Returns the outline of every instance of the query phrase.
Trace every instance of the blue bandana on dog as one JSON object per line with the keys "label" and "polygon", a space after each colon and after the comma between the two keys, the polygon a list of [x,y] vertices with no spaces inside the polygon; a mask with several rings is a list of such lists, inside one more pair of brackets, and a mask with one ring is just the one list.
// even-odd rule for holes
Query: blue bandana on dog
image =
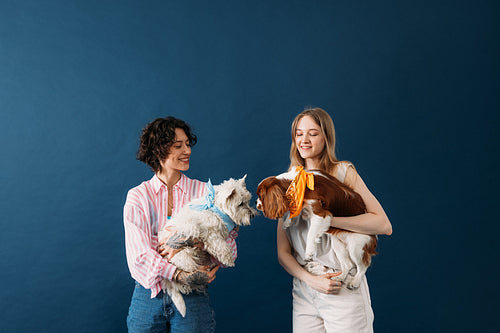
{"label": "blue bandana on dog", "polygon": [[215,192],[214,188],[209,178],[207,185],[208,192],[205,197],[206,203],[203,205],[190,205],[190,208],[199,211],[207,210],[207,209],[211,210],[221,217],[229,232],[230,231],[235,228],[236,225],[230,217],[226,213],[222,212],[219,208],[214,205],[215,196]]}

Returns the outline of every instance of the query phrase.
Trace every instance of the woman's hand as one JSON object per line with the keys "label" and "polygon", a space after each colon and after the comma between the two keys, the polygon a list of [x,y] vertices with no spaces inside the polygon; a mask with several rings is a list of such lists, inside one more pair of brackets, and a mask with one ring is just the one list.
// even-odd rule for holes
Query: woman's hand
{"label": "woman's hand", "polygon": [[311,277],[306,283],[312,288],[322,293],[327,294],[335,294],[339,292],[341,288],[341,282],[330,279],[341,274],[341,272],[337,272],[335,273],[327,273],[319,276],[311,275]]}
{"label": "woman's hand", "polygon": [[187,238],[175,232],[175,230],[171,227],[167,227],[166,229],[170,234],[164,240],[160,240],[158,251],[160,255],[168,260],[171,260],[173,256],[179,252],[185,247],[196,247],[200,249],[204,249],[204,243],[195,238]]}
{"label": "woman's hand", "polygon": [[219,265],[213,266],[215,267],[205,266],[200,270],[193,272],[186,272],[182,270],[178,269],[177,270],[174,276],[174,280],[180,283],[187,284],[192,286],[201,285],[205,285],[211,283],[215,279],[217,270],[219,269]]}

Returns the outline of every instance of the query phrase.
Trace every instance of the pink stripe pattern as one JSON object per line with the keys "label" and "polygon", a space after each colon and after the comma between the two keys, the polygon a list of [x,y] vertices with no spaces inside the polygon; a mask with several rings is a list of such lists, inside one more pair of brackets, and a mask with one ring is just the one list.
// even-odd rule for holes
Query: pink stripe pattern
{"label": "pink stripe pattern", "polygon": [[[163,258],[157,251],[158,241],[158,233],[168,220],[168,192],[167,187],[155,174],[151,179],[129,190],[124,208],[124,219],[126,254],[128,266],[132,277],[146,289],[151,289],[151,298],[156,297],[161,290],[161,279],[172,280],[176,267]],[[181,178],[173,188],[173,207],[172,216],[176,215],[182,207],[192,200],[206,194],[206,183],[189,178],[181,173]],[[227,242],[232,251],[235,260],[237,256],[237,248],[235,239],[238,234],[235,228],[229,235]]]}

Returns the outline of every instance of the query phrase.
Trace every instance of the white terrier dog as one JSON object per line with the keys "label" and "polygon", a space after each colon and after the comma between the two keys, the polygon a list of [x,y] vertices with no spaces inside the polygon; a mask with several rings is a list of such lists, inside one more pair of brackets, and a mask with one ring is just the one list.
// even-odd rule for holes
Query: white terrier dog
{"label": "white terrier dog", "polygon": [[[195,238],[204,243],[204,250],[194,247],[185,247],[171,258],[170,262],[182,270],[188,272],[194,272],[205,266],[213,264],[211,256],[223,265],[231,267],[235,265],[230,246],[226,242],[230,231],[236,226],[250,225],[250,220],[259,213],[249,205],[251,194],[246,188],[245,183],[246,175],[239,180],[229,179],[218,185],[212,186],[209,180],[207,185],[208,193],[205,197],[195,199],[181,209],[178,214],[172,217],[158,235],[159,243],[165,243],[171,232],[172,227],[180,236],[187,238]],[[167,280],[162,280],[162,289],[168,293],[177,309],[184,318],[186,311],[184,300],[181,293],[187,294],[193,291],[204,291],[206,286],[194,286]]]}

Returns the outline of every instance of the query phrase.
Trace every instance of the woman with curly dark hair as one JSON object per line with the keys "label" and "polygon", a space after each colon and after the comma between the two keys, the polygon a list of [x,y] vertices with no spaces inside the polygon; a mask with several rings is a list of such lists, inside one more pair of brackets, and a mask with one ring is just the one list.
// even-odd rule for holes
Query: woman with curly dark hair
{"label": "woman with curly dark hair", "polygon": [[[190,126],[183,121],[172,117],[157,119],[146,125],[142,132],[137,158],[149,166],[155,174],[151,179],[131,189],[128,193],[124,209],[124,222],[127,260],[130,272],[136,283],[127,319],[128,332],[213,332],[215,328],[214,313],[209,300],[208,293],[192,293],[184,296],[186,307],[186,314],[183,318],[173,304],[170,298],[161,288],[161,280],[166,279],[193,285],[207,285],[214,280],[218,266],[190,273],[182,271],[168,261],[176,253],[184,246],[195,246],[203,248],[203,244],[196,239],[186,239],[172,233],[164,245],[158,243],[158,234],[171,216],[176,214],[188,201],[206,195],[206,183],[186,177],[182,172],[188,171],[192,146],[197,142],[197,138],[192,132]],[[227,241],[233,250],[233,255],[236,259],[236,230],[232,230]]]}

